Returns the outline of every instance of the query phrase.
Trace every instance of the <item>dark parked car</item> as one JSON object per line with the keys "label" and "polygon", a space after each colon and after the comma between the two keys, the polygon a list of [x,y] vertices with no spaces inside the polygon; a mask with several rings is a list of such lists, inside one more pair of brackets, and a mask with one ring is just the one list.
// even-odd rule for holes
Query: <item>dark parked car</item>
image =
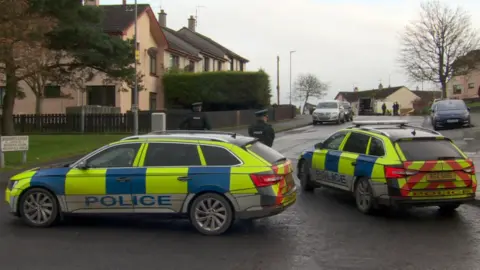
{"label": "dark parked car", "polygon": [[468,108],[463,100],[441,100],[436,102],[432,105],[431,112],[431,121],[432,125],[435,130],[442,128],[451,126],[460,127],[470,127],[470,109]]}

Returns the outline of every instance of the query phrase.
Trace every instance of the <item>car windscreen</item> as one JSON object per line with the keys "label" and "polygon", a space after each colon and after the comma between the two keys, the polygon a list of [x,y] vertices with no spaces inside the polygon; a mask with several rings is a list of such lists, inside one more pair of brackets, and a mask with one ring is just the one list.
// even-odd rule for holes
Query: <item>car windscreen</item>
{"label": "car windscreen", "polygon": [[439,111],[458,110],[466,110],[467,108],[463,100],[453,100],[451,101],[445,101],[437,102],[436,105],[436,110]]}
{"label": "car windscreen", "polygon": [[250,152],[251,151],[265,160],[270,163],[273,164],[277,163],[277,162],[286,160],[285,156],[282,155],[282,154],[275,150],[259,142],[255,142],[255,143],[247,148]]}
{"label": "car windscreen", "polygon": [[439,160],[446,160],[463,159],[463,156],[461,154],[450,141],[446,140],[423,140],[409,140],[401,141],[397,142],[405,157],[409,161],[416,161]]}
{"label": "car windscreen", "polygon": [[322,103],[318,103],[316,108],[319,109],[327,108],[329,109],[333,109],[338,108],[338,103],[334,102],[320,102]]}

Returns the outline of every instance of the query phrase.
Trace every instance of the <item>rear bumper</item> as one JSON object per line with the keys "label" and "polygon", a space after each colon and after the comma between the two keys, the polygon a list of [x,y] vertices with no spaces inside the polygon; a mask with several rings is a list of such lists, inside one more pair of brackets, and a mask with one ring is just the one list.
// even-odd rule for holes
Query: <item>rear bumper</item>
{"label": "rear bumper", "polygon": [[293,188],[288,194],[285,194],[282,203],[276,205],[266,206],[253,206],[246,209],[242,211],[236,212],[236,217],[239,219],[254,219],[267,217],[276,215],[281,213],[293,205],[296,201],[297,193],[297,188]]}
{"label": "rear bumper", "polygon": [[444,198],[440,197],[438,198],[420,199],[414,198],[396,197],[382,198],[378,198],[378,203],[382,205],[393,206],[415,206],[419,207],[426,206],[438,206],[450,204],[455,203],[467,203],[475,201],[475,195],[471,195],[467,197],[455,198]]}

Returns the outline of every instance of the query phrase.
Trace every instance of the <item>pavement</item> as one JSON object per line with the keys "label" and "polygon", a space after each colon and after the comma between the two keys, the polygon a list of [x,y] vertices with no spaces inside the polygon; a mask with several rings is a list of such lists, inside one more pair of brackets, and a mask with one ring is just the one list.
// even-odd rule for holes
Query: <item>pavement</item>
{"label": "pavement", "polygon": [[[24,226],[21,222],[7,214],[6,204],[0,204],[0,258],[4,269],[64,270],[87,269],[170,269],[203,270],[207,269],[242,270],[298,269],[333,270],[351,269],[380,270],[471,270],[480,269],[480,212],[478,207],[473,205],[463,205],[452,216],[442,216],[433,208],[425,208],[402,212],[390,212],[377,216],[366,216],[357,211],[351,196],[325,189],[318,189],[312,194],[300,192],[296,204],[283,213],[269,218],[235,224],[230,232],[220,237],[204,237],[195,232],[187,221],[165,219],[157,216],[143,217],[72,217],[57,226],[47,229],[34,229]],[[274,147],[295,162],[300,153],[347,124],[310,126],[278,133]],[[422,125],[424,117],[401,117],[415,124]],[[369,117],[358,117],[365,120]],[[0,201],[4,199],[0,193]]]}

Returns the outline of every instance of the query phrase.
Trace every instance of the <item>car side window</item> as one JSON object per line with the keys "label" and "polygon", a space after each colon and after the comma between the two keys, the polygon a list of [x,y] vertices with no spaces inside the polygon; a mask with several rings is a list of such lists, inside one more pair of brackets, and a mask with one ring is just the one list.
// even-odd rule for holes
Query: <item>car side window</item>
{"label": "car side window", "polygon": [[207,166],[234,166],[242,163],[241,162],[238,158],[237,158],[229,151],[223,147],[211,146],[202,145],[201,147]]}
{"label": "car side window", "polygon": [[369,151],[369,155],[376,156],[384,156],[385,154],[385,150],[383,144],[380,139],[372,137],[371,140]]}
{"label": "car side window", "polygon": [[127,144],[122,144],[111,147],[104,150],[87,159],[86,161],[86,165],[91,168],[103,168],[126,167],[132,167],[136,156],[141,144],[139,143],[131,143]]}
{"label": "car side window", "polygon": [[343,148],[343,151],[352,152],[350,153],[366,154],[366,153],[368,142],[370,138],[369,136],[361,133],[354,132],[353,131],[347,140]]}
{"label": "car side window", "polygon": [[167,143],[149,143],[145,157],[144,166],[201,166],[201,161],[197,149],[197,145],[193,144]]}
{"label": "car side window", "polygon": [[346,137],[346,133],[345,132],[342,132],[334,134],[326,140],[324,141],[323,146],[324,149],[334,150],[338,150],[345,137]]}

